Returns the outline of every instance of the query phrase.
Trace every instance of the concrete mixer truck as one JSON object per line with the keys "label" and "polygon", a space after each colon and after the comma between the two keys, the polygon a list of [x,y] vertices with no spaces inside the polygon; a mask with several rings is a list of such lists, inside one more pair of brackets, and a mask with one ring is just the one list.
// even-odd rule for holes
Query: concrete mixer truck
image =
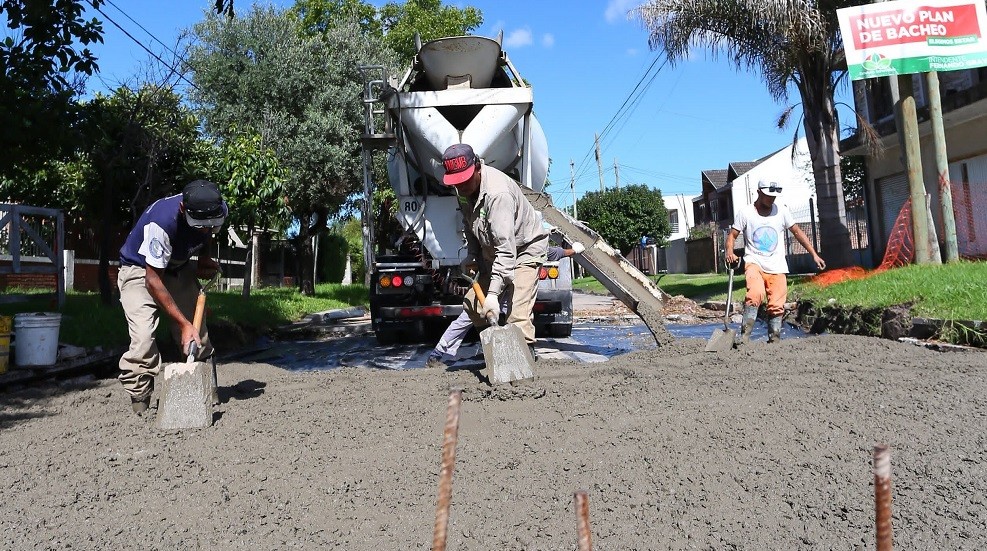
{"label": "concrete mixer truck", "polygon": [[[361,66],[365,78],[363,94],[365,125],[362,139],[364,171],[364,258],[369,279],[372,326],[380,343],[411,342],[437,337],[462,310],[462,301],[469,284],[460,277],[460,264],[467,254],[463,225],[455,192],[442,184],[441,152],[454,143],[469,143],[484,163],[502,170],[530,190],[541,191],[546,181],[549,160],[546,137],[534,115],[532,89],[526,84],[501,47],[501,40],[475,36],[458,36],[417,43],[417,56],[402,77],[391,76],[380,66]],[[569,336],[572,326],[571,260],[565,258],[542,267],[533,323],[539,336]],[[390,231],[374,217],[375,167],[385,162],[388,184],[393,190],[396,222]]]}

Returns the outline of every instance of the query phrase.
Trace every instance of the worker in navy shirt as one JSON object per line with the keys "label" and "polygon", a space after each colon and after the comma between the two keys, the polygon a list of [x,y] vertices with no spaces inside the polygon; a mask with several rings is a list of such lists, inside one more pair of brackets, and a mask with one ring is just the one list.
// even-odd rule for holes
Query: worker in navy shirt
{"label": "worker in navy shirt", "polygon": [[228,213],[228,207],[215,184],[202,180],[196,180],[187,185],[181,194],[160,199],[148,207],[137,221],[120,251],[118,286],[131,340],[129,349],[121,356],[119,380],[130,396],[133,409],[139,415],[148,409],[154,378],[160,370],[161,358],[154,336],[162,310],[169,320],[172,336],[184,352],[193,340],[198,345],[197,360],[209,359],[213,353],[204,321],[199,331],[195,330],[192,321],[200,285],[198,279],[212,277],[220,267],[209,255],[208,248],[212,235],[220,230]]}

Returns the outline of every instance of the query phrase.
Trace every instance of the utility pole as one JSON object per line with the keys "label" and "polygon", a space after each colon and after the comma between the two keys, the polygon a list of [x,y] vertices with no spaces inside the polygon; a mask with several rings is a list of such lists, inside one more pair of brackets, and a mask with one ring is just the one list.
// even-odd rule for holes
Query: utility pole
{"label": "utility pole", "polygon": [[573,219],[578,220],[577,207],[577,200],[574,187],[574,181],[575,177],[574,170],[574,161],[570,158],[570,189],[572,193],[573,201]]}
{"label": "utility pole", "polygon": [[595,155],[598,167],[600,190],[602,193],[604,190],[604,184],[602,164],[601,160],[599,142],[599,135],[595,133]]}
{"label": "utility pole", "polygon": [[618,189],[620,188],[619,181],[619,173],[617,161],[617,160],[616,156],[614,159],[614,163],[615,183],[615,188]]}
{"label": "utility pole", "polygon": [[953,209],[949,174],[947,150],[944,130],[939,80],[937,71],[931,71],[926,74],[930,112],[930,120],[934,145],[935,158],[938,175],[938,184],[942,215],[947,262],[955,262],[959,260],[955,221]]}
{"label": "utility pole", "polygon": [[917,119],[916,104],[914,96],[912,74],[906,74],[897,76],[900,99],[897,106],[898,131],[902,141],[902,153],[904,158],[910,193],[915,264],[927,264],[931,262],[929,250],[929,228],[927,216],[928,210],[921,158],[919,131]]}

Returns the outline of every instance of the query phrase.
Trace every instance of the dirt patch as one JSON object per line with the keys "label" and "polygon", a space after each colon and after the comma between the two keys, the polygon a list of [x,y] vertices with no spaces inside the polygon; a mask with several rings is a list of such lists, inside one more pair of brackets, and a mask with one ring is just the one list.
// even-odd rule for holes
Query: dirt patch
{"label": "dirt patch", "polygon": [[427,549],[431,540],[447,394],[451,385],[464,388],[449,530],[449,549],[573,549],[576,534],[572,495],[578,489],[588,490],[594,543],[601,549],[862,549],[874,547],[871,447],[878,441],[891,444],[895,543],[903,549],[984,549],[987,545],[982,519],[987,518],[987,442],[981,428],[987,413],[987,352],[938,353],[901,342],[837,334],[751,346],[728,354],[703,353],[704,340],[678,340],[659,350],[622,355],[602,364],[539,361],[533,383],[490,390],[473,372],[352,370],[292,373],[266,364],[220,364],[221,401],[213,428],[168,434],[154,430],[153,415],[135,417],[117,381],[83,380],[0,395],[0,529],[10,549],[190,549],[345,549],[349,551]]}
{"label": "dirt patch", "polygon": [[[666,299],[663,305],[662,314],[666,323],[681,323],[685,324],[704,323],[718,319],[722,319],[724,312],[704,307],[693,300],[680,295]],[[622,318],[635,315],[619,300],[610,296],[610,304],[579,308],[575,315],[582,317],[609,317]]]}

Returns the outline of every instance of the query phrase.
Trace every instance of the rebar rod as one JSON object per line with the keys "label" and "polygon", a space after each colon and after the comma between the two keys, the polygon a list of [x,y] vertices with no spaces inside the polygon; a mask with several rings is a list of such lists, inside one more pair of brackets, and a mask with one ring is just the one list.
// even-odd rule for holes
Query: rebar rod
{"label": "rebar rod", "polygon": [[450,390],[443,440],[438,499],[434,526],[432,551],[444,551],[446,548],[447,530],[452,487],[452,480],[455,463],[455,459],[462,394],[462,389],[454,388]]}
{"label": "rebar rod", "polygon": [[877,551],[892,551],[891,474],[891,468],[889,447],[885,444],[878,444],[874,446],[873,459],[875,496],[876,544]]}
{"label": "rebar rod", "polygon": [[591,551],[592,547],[590,526],[589,521],[589,503],[588,496],[586,491],[577,491],[574,496],[574,505],[577,517],[578,551]]}

